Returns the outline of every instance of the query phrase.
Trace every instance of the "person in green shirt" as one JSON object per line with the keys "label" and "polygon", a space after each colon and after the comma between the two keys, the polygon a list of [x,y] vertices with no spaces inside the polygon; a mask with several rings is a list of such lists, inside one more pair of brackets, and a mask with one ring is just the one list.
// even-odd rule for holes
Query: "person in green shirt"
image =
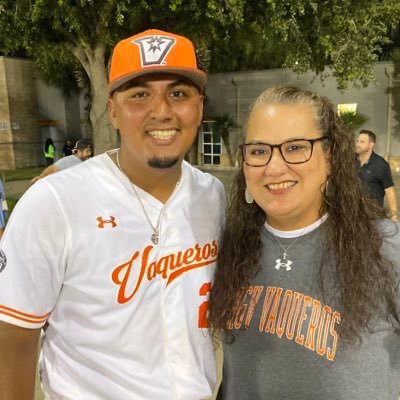
{"label": "person in green shirt", "polygon": [[45,143],[44,150],[44,154],[46,161],[46,166],[52,165],[54,163],[55,153],[55,148],[53,140],[50,138],[48,138]]}

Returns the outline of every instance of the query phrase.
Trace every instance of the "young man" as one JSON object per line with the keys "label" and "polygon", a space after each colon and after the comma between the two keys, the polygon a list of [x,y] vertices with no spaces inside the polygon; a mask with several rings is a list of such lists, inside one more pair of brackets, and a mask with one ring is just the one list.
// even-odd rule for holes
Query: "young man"
{"label": "young man", "polygon": [[397,203],[393,180],[389,163],[373,151],[376,140],[376,136],[371,130],[361,130],[356,141],[355,150],[357,155],[357,165],[359,169],[359,176],[366,184],[370,194],[382,207],[384,203],[384,197],[386,196],[390,214],[393,220],[397,220]]}
{"label": "young man", "polygon": [[90,142],[86,140],[77,141],[73,150],[73,154],[66,157],[61,158],[55,163],[51,165],[44,169],[40,175],[35,177],[31,181],[31,183],[34,183],[40,179],[59,171],[79,164],[84,161],[90,158],[92,154],[92,147]]}
{"label": "young man", "polygon": [[0,275],[0,318],[4,321],[0,328],[0,398],[4,400],[32,398],[37,345],[40,328],[47,324],[40,363],[42,385],[49,399],[111,399],[198,400],[210,397],[216,384],[216,368],[212,342],[207,330],[207,304],[217,257],[219,233],[223,218],[225,198],[222,184],[217,179],[190,166],[182,159],[194,140],[202,118],[204,88],[207,76],[197,67],[193,45],[187,38],[156,30],[149,30],[120,42],[113,51],[110,75],[108,108],[111,121],[121,136],[121,148],[97,156],[78,166],[41,180],[30,189],[14,210],[2,244],[3,271]]}

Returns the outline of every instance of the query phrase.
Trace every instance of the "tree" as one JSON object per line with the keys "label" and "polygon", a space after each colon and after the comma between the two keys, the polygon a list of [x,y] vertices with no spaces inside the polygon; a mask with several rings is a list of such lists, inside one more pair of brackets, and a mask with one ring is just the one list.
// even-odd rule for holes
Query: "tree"
{"label": "tree", "polygon": [[[215,117],[215,120],[213,124],[213,137],[214,141],[219,142],[222,137],[223,144],[224,143],[230,166],[235,166],[236,154],[233,154],[232,149],[231,141],[232,137],[231,132],[234,128],[238,128],[232,116],[228,114],[223,114],[225,115]],[[235,148],[237,146],[232,146]]]}
{"label": "tree", "polygon": [[362,126],[368,119],[367,117],[362,114],[358,114],[355,112],[349,111],[345,111],[347,112],[342,112],[339,114],[345,128],[348,132],[354,134],[356,130]]}
{"label": "tree", "polygon": [[373,79],[372,69],[382,45],[388,41],[387,30],[400,22],[400,1],[394,0],[235,0],[0,0],[0,50],[5,54],[22,49],[37,62],[38,67],[47,77],[55,82],[71,82],[71,76],[83,71],[79,76],[86,76],[90,94],[90,116],[97,153],[113,147],[117,137],[109,123],[106,111],[107,93],[107,77],[106,68],[112,47],[118,40],[148,28],[155,27],[186,35],[197,44],[201,64],[214,72],[257,69],[286,66],[300,72],[311,70],[323,75],[325,67],[330,67],[341,88],[345,88],[350,82],[365,85]]}
{"label": "tree", "polygon": [[210,70],[215,71],[221,70],[230,71],[241,69],[254,69],[288,67],[300,73],[311,70],[322,75],[326,67],[330,68],[337,79],[339,88],[345,89],[349,83],[365,85],[373,80],[373,64],[378,58],[382,46],[389,41],[388,29],[396,26],[400,20],[400,2],[396,0],[326,0],[322,1],[312,0],[255,0],[242,2],[244,19],[243,26],[239,31],[234,26],[212,42],[211,51],[213,55]]}
{"label": "tree", "polygon": [[101,152],[115,146],[117,137],[109,122],[106,110],[107,96],[107,75],[106,68],[113,45],[121,38],[155,26],[160,29],[170,30],[188,35],[202,44],[206,43],[207,34],[213,36],[214,26],[235,22],[239,16],[235,16],[235,1],[222,2],[211,0],[205,1],[185,0],[143,0],[139,1],[115,0],[0,0],[0,48],[4,54],[22,48],[35,60],[39,68],[49,80],[59,81],[71,75],[72,71],[84,70],[90,90],[90,116],[96,152]]}

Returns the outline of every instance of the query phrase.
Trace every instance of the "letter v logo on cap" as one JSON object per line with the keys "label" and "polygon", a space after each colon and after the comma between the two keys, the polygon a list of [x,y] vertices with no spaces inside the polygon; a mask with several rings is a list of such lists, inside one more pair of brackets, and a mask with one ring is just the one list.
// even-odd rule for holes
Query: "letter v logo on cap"
{"label": "letter v logo on cap", "polygon": [[171,49],[174,45],[176,41],[173,37],[151,35],[145,37],[133,40],[132,43],[137,44],[140,48],[141,66],[157,65],[166,65],[165,59]]}

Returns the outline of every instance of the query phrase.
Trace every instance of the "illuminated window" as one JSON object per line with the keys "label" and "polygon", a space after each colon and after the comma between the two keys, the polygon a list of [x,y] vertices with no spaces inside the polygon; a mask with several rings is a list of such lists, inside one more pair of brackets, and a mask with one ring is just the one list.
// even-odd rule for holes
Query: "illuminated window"
{"label": "illuminated window", "polygon": [[350,103],[348,104],[338,104],[337,107],[337,111],[338,115],[341,115],[343,113],[349,113],[356,114],[357,108],[357,103]]}
{"label": "illuminated window", "polygon": [[203,161],[204,165],[220,165],[220,159],[222,148],[222,139],[217,140],[213,135],[213,127],[214,121],[204,121],[202,125],[202,145]]}

